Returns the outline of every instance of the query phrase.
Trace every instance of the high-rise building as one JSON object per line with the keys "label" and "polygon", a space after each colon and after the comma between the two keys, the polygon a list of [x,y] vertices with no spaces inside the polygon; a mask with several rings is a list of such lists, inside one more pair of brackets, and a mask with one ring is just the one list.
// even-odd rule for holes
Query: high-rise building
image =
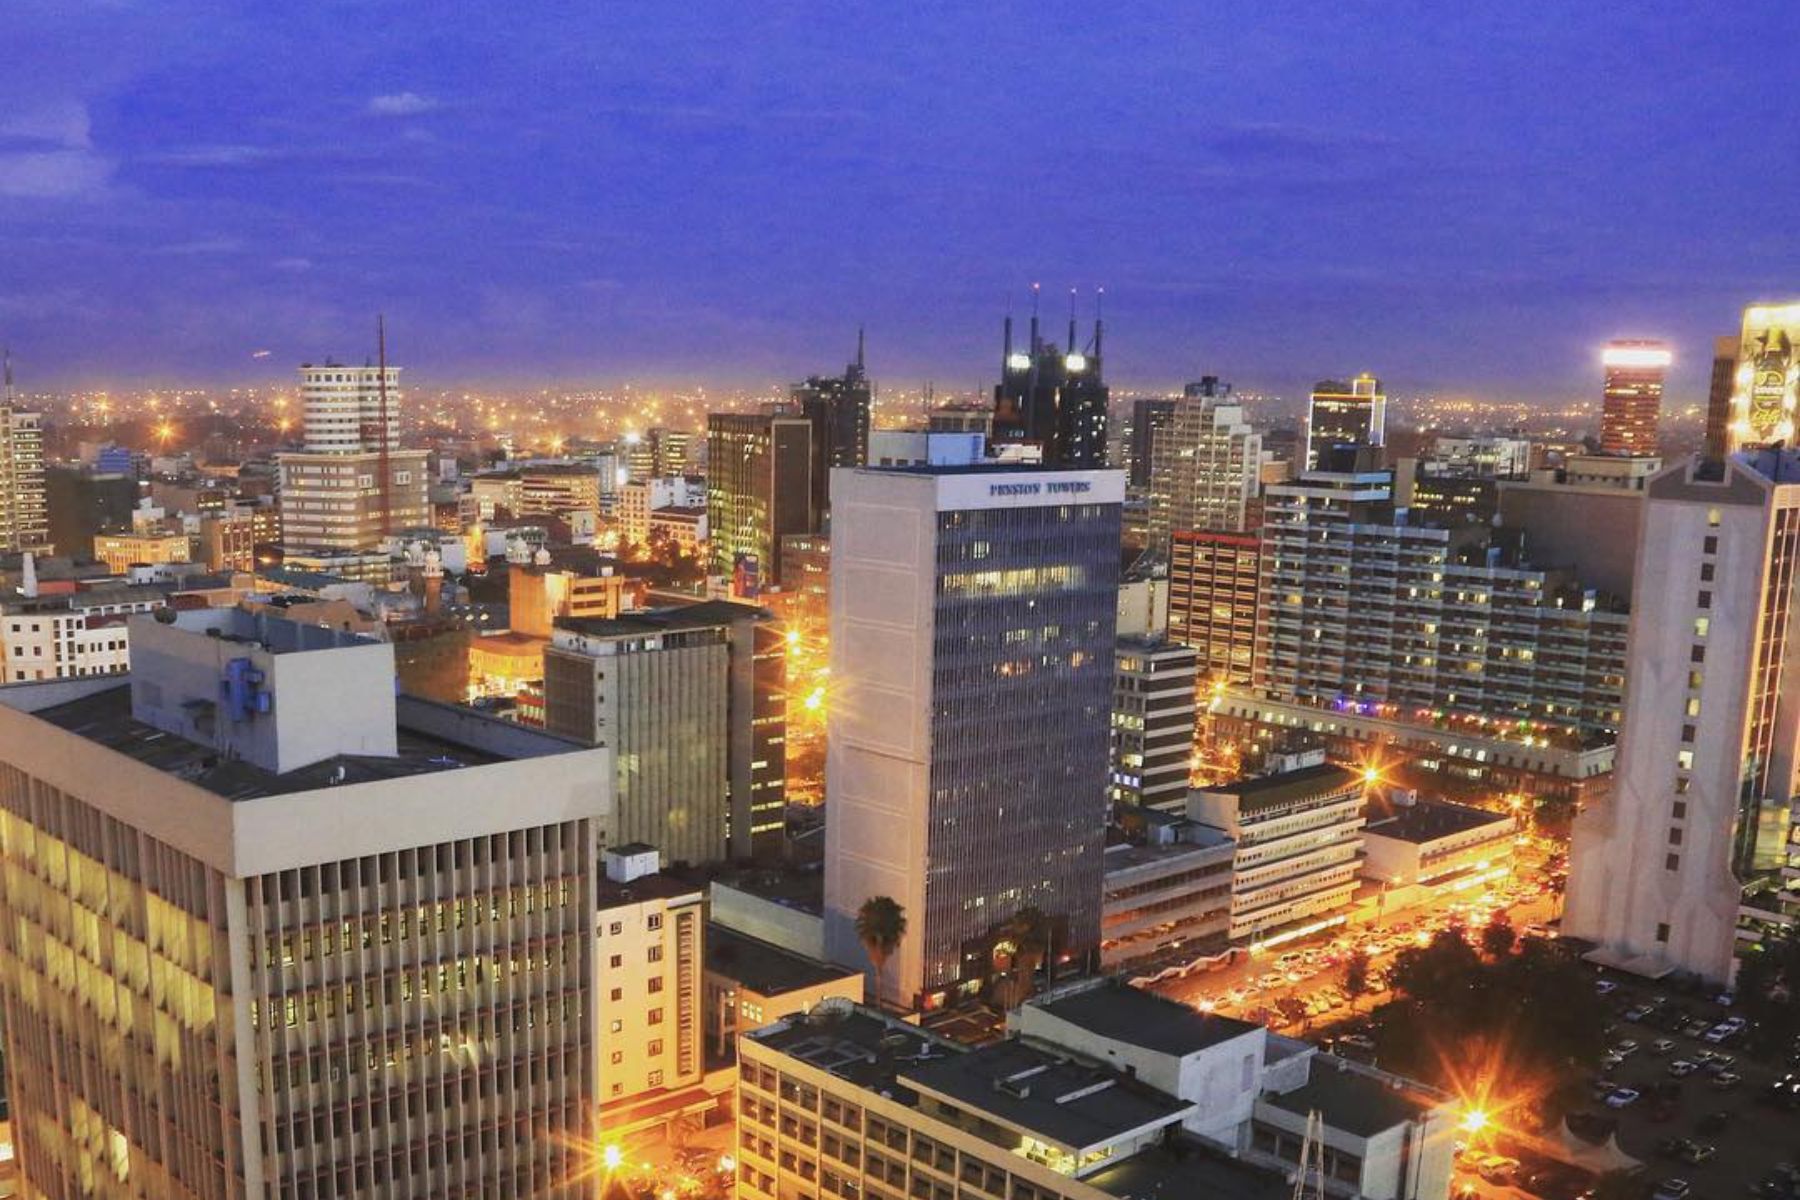
{"label": "high-rise building", "polygon": [[1149,535],[1151,547],[1166,556],[1173,530],[1241,531],[1246,528],[1250,506],[1257,493],[1261,448],[1260,436],[1250,426],[1240,405],[1230,399],[1230,386],[1210,378],[1195,386],[1177,403],[1173,415],[1153,440],[1149,503]]}
{"label": "high-rise building", "polygon": [[813,423],[805,417],[747,413],[711,413],[708,417],[707,501],[710,551],[709,575],[731,578],[743,568],[753,568],[759,582],[780,583],[779,548],[785,535],[818,532],[820,519],[813,482]]}
{"label": "high-rise building", "polygon": [[0,552],[47,551],[50,547],[41,415],[21,408],[17,402],[10,353],[3,355],[3,401],[0,405]]}
{"label": "high-rise building", "polygon": [[1188,792],[1189,761],[1193,751],[1196,713],[1196,653],[1191,647],[1159,637],[1128,637],[1118,640],[1112,722],[1112,769],[1110,795],[1115,805],[1163,808],[1183,806]]}
{"label": "high-rise building", "polygon": [[543,655],[545,723],[548,730],[610,749],[614,765],[615,814],[609,842],[655,842],[670,861],[699,864],[778,853],[785,824],[785,641],[765,611],[753,606],[718,601],[625,614],[613,619],[561,618]]}
{"label": "high-rise building", "polygon": [[1800,338],[1800,302],[1775,305],[1757,304],[1744,309],[1741,333],[1734,352],[1727,356],[1723,340],[1715,352],[1713,384],[1708,413],[1708,450],[1716,458],[1740,449],[1794,441],[1797,409],[1800,405],[1800,359],[1794,342]]}
{"label": "high-rise building", "polygon": [[1015,353],[1012,343],[1012,318],[1006,318],[1001,381],[996,385],[993,436],[995,444],[1025,443],[1041,448],[1044,466],[1098,468],[1106,464],[1107,422],[1110,391],[1103,381],[1102,322],[1096,319],[1092,341],[1084,347],[1078,344],[1076,322],[1071,314],[1066,349],[1041,337],[1036,313],[1031,319],[1029,350]]}
{"label": "high-rise building", "polygon": [[135,478],[126,475],[94,472],[72,467],[49,467],[46,471],[46,494],[49,540],[62,554],[78,554],[91,546],[94,536],[103,529],[129,526],[138,500],[139,486]]}
{"label": "high-rise building", "polygon": [[[1136,492],[1148,491],[1151,483],[1154,439],[1157,433],[1169,423],[1175,413],[1176,401],[1168,398],[1139,398],[1133,401],[1126,443],[1128,488]],[[1190,389],[1198,385],[1189,384]]]}
{"label": "high-rise building", "polygon": [[1706,418],[1704,453],[1709,460],[1722,461],[1728,450],[1729,428],[1732,418],[1732,398],[1735,385],[1739,336],[1728,334],[1715,338]]}
{"label": "high-rise building", "polygon": [[830,506],[829,485],[831,468],[865,466],[868,462],[873,387],[866,371],[863,334],[859,329],[856,357],[840,377],[811,376],[791,389],[792,403],[813,425],[812,439],[814,506],[823,525]]}
{"label": "high-rise building", "polygon": [[391,644],[236,609],[131,619],[132,677],[65,681],[54,696],[7,695],[0,715],[0,997],[22,1194],[56,1200],[107,1194],[230,1198],[369,1194],[401,1197],[582,1196],[593,1136],[595,879],[600,827],[609,806],[603,755],[468,710],[395,696]]}
{"label": "high-rise building", "polygon": [[1207,683],[1239,686],[1251,683],[1254,667],[1259,586],[1260,540],[1256,534],[1203,531],[1175,531],[1172,536],[1168,582],[1168,636],[1196,650],[1198,676]]}
{"label": "high-rise building", "polygon": [[1654,456],[1657,452],[1657,433],[1666,372],[1673,358],[1666,346],[1658,341],[1616,340],[1608,343],[1601,357],[1605,371],[1601,433],[1602,453],[1629,456]]}
{"label": "high-rise building", "polygon": [[1310,394],[1307,420],[1305,470],[1319,469],[1327,462],[1331,449],[1342,446],[1379,447],[1385,445],[1385,420],[1386,398],[1378,378],[1364,372],[1349,383],[1330,380],[1318,382]]}
{"label": "high-rise building", "polygon": [[994,974],[1005,921],[1030,906],[1049,918],[1056,957],[1078,959],[1097,947],[1124,474],[1108,471],[913,467],[838,471],[834,479],[827,773],[826,942],[829,957],[848,966],[867,961],[853,928],[857,912],[870,897],[891,896],[908,914],[908,931],[880,979],[884,996],[910,1005],[939,1003],[958,986],[977,986]]}
{"label": "high-rise building", "polygon": [[399,367],[355,367],[329,362],[302,365],[303,451],[278,455],[283,545],[314,552],[366,553],[378,549],[391,532],[430,524],[428,451],[401,449]]}
{"label": "high-rise building", "polygon": [[1575,826],[1564,932],[1598,943],[1604,962],[1657,974],[1673,969],[1723,983],[1731,977],[1740,905],[1767,909],[1774,919],[1790,916],[1783,877],[1791,877],[1786,812],[1796,789],[1796,746],[1800,741],[1800,701],[1796,701],[1796,644],[1792,637],[1795,572],[1800,569],[1800,458],[1793,450],[1771,449],[1738,453],[1723,464],[1673,466],[1651,481],[1644,509],[1628,669],[1631,679],[1611,799],[1587,806]]}

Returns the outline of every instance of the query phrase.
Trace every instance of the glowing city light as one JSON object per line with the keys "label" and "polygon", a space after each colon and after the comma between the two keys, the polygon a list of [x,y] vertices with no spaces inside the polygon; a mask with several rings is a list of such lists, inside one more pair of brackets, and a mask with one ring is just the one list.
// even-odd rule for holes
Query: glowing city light
{"label": "glowing city light", "polygon": [[623,1156],[621,1148],[615,1144],[605,1146],[602,1153],[602,1163],[608,1171],[617,1171],[623,1162]]}

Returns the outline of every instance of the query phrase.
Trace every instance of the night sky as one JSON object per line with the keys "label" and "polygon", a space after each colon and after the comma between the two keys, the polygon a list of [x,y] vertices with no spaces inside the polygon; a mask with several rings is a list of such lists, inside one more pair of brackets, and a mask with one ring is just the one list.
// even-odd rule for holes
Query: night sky
{"label": "night sky", "polygon": [[1611,336],[1665,336],[1677,343],[1676,399],[1700,398],[1712,335],[1733,330],[1745,301],[1800,297],[1800,11],[1791,3],[1488,2],[886,4],[431,2],[203,4],[169,0],[7,0],[0,9],[0,332],[32,385],[284,381],[301,359],[366,354],[379,308],[413,384],[626,381],[757,385],[842,366],[864,321],[874,375],[889,386],[975,387],[997,371],[1000,318],[1040,279],[1051,328],[1064,327],[1071,285],[1089,319],[1095,285],[1106,287],[1108,371],[1115,384],[1166,385],[1207,371],[1265,390],[1370,368],[1394,391],[1561,398],[1598,391],[1597,344]]}

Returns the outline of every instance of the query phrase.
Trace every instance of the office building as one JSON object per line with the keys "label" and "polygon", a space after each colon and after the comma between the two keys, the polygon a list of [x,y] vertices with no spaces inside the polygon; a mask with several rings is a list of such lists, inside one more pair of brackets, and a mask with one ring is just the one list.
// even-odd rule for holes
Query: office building
{"label": "office building", "polygon": [[748,572],[755,582],[751,590],[738,593],[751,599],[762,583],[780,584],[779,547],[784,536],[820,532],[820,516],[813,481],[813,423],[804,417],[761,414],[713,413],[708,416],[707,500],[710,550],[708,574],[726,579]]}
{"label": "office building", "polygon": [[1600,960],[1653,976],[1674,969],[1720,983],[1731,979],[1740,904],[1773,920],[1788,916],[1782,876],[1790,874],[1786,810],[1795,791],[1800,712],[1793,700],[1795,647],[1791,639],[1794,571],[1800,564],[1800,459],[1789,449],[1737,453],[1723,464],[1671,466],[1651,482],[1645,506],[1637,574],[1624,725],[1611,799],[1588,806],[1575,823],[1564,931],[1596,943]]}
{"label": "office building", "polygon": [[861,1004],[864,999],[864,971],[836,966],[805,956],[719,923],[709,922],[705,930],[704,1012],[707,1054],[715,1061],[734,1061],[740,1034],[756,1030],[781,1017],[810,1012],[819,1003],[834,999]]}
{"label": "office building", "polygon": [[1431,439],[1430,452],[1421,461],[1430,464],[1429,474],[1496,479],[1522,478],[1532,470],[1534,458],[1533,444],[1527,436],[1512,434],[1440,434]]}
{"label": "office building", "polygon": [[597,883],[595,925],[597,981],[594,998],[597,1053],[595,1067],[600,1127],[609,1141],[618,1142],[637,1132],[678,1120],[690,1106],[698,1114],[714,1104],[697,1086],[704,1076],[703,978],[705,963],[705,887],[660,874],[658,850],[643,844],[612,845],[604,853],[604,878]]}
{"label": "office building", "polygon": [[1188,789],[1189,761],[1193,751],[1196,714],[1196,654],[1193,648],[1165,637],[1122,637],[1117,644],[1112,724],[1112,767],[1110,795],[1114,805],[1164,807],[1184,804]]}
{"label": "office building", "polygon": [[1293,1174],[1314,1113],[1323,1152],[1322,1187],[1329,1195],[1377,1200],[1443,1200],[1448,1196],[1456,1138],[1453,1105],[1418,1085],[1321,1054],[1312,1046],[1121,985],[1095,980],[1034,999],[1009,1015],[1007,1039],[972,1049],[868,1008],[829,1002],[740,1038],[738,1195],[756,1200],[801,1194],[869,1198],[984,1196],[1014,1200],[1129,1200],[1147,1197],[1230,1197],[1234,1200],[1279,1200],[1294,1193]]}
{"label": "office building", "polygon": [[1518,826],[1513,814],[1426,799],[1395,789],[1385,799],[1372,789],[1365,828],[1363,877],[1380,885],[1379,912],[1383,914],[1448,893],[1483,888],[1510,875]]}
{"label": "office building", "polygon": [[283,545],[305,552],[363,554],[376,551],[393,531],[430,524],[428,451],[400,448],[400,411],[399,367],[352,367],[331,362],[302,365],[303,451],[278,455]]}
{"label": "office building", "polygon": [[868,465],[873,386],[866,372],[863,334],[859,329],[856,357],[839,377],[811,376],[791,389],[791,400],[796,409],[812,423],[812,466],[813,502],[822,526],[830,508],[829,487],[830,469]]}
{"label": "office building", "polygon": [[121,474],[103,474],[70,467],[48,467],[45,474],[48,540],[61,554],[73,556],[85,553],[101,529],[129,527],[138,499],[139,486],[135,478]]}
{"label": "office building", "polygon": [[594,859],[609,801],[599,753],[457,708],[395,696],[391,645],[223,608],[132,620],[133,675],[0,692],[0,861],[0,994],[23,1194],[60,1200],[105,1193],[208,1198],[373,1195],[404,1197],[578,1196],[593,1134]]}
{"label": "office building", "polygon": [[977,465],[986,461],[987,437],[978,431],[903,430],[877,430],[870,434],[868,465],[884,467],[901,466],[926,466]]}
{"label": "office building", "polygon": [[496,471],[485,472],[470,481],[470,494],[475,500],[480,519],[486,521],[502,516],[514,518],[555,517],[566,518],[573,514],[598,514],[600,507],[600,475],[597,468],[583,463],[537,463]]}
{"label": "office building", "polygon": [[1708,413],[1708,455],[1716,460],[1740,449],[1792,442],[1795,434],[1795,412],[1800,403],[1800,359],[1796,358],[1794,342],[1800,335],[1800,303],[1750,305],[1744,310],[1741,333],[1734,347],[1721,338],[1716,348]]}
{"label": "office building", "polygon": [[1234,843],[1220,831],[1171,813],[1149,811],[1142,814],[1140,836],[1108,845],[1104,858],[1101,965],[1108,973],[1130,964],[1176,955],[1186,960],[1224,948],[1230,933]]}
{"label": "office building", "polygon": [[92,552],[95,560],[105,565],[112,573],[122,575],[132,566],[192,562],[190,536],[177,525],[173,529],[165,526],[146,526],[139,529],[103,532],[93,537]]}
{"label": "office building", "polygon": [[1385,420],[1386,398],[1378,379],[1366,373],[1348,383],[1328,380],[1316,384],[1309,399],[1306,433],[1305,470],[1315,470],[1326,464],[1333,449],[1339,447],[1382,447],[1385,443]]}
{"label": "office building", "polygon": [[1040,336],[1038,316],[1031,317],[1029,348],[1021,353],[1013,350],[1011,316],[1005,322],[1001,380],[994,389],[993,441],[997,444],[1027,444],[1039,449],[1044,466],[1098,468],[1106,464],[1107,424],[1110,391],[1103,381],[1102,323],[1096,319],[1092,341],[1085,346],[1078,345],[1075,319],[1071,314],[1066,348]]}
{"label": "office building", "polygon": [[1168,586],[1168,636],[1196,650],[1198,677],[1206,684],[1247,685],[1253,680],[1260,578],[1260,539],[1258,534],[1176,530],[1171,535]]}
{"label": "office building", "polygon": [[1174,414],[1154,439],[1149,501],[1149,543],[1158,554],[1167,555],[1173,530],[1240,532],[1248,527],[1249,508],[1258,491],[1261,439],[1249,424],[1240,405],[1230,399],[1230,387],[1210,378],[1176,403]]}
{"label": "office building", "polygon": [[0,552],[47,551],[50,545],[41,420],[40,414],[22,410],[14,403],[8,366],[7,403],[0,405]]}
{"label": "office building", "polygon": [[1602,453],[1626,456],[1655,456],[1664,383],[1672,358],[1667,346],[1655,341],[1628,340],[1608,342],[1601,358],[1605,372],[1600,440]]}
{"label": "office building", "polygon": [[[1158,432],[1167,426],[1174,415],[1177,401],[1166,398],[1138,398],[1132,402],[1130,425],[1125,436],[1127,481],[1128,489],[1138,493],[1147,492],[1151,484],[1154,440]],[[1203,384],[1188,384],[1189,394]]]}
{"label": "office building", "polygon": [[662,509],[704,507],[707,503],[707,487],[705,479],[695,476],[668,476],[629,481],[619,488],[615,513],[621,538],[639,547],[647,546],[650,539],[652,513]]}
{"label": "office building", "polygon": [[134,614],[151,612],[167,604],[168,587],[113,584],[86,588],[65,588],[41,594],[33,574],[29,575],[22,594],[0,600],[0,681],[15,683],[77,678],[121,673],[130,669],[128,618]]}
{"label": "office building", "polygon": [[654,478],[685,475],[693,468],[693,454],[696,436],[692,431],[660,427],[653,427],[643,434],[629,433],[624,436],[624,479],[620,482],[639,481]]}
{"label": "office building", "polygon": [[1123,473],[1025,469],[913,468],[840,471],[834,479],[827,773],[826,932],[828,957],[849,966],[867,961],[853,929],[856,912],[871,896],[893,897],[907,913],[910,928],[881,978],[884,999],[929,1006],[978,989],[995,973],[991,954],[1001,926],[1020,909],[1034,906],[1052,922],[1057,956],[1077,960],[1098,947]]}
{"label": "office building", "polygon": [[625,614],[611,620],[560,618],[542,658],[547,729],[607,749],[614,766],[615,813],[610,842],[656,842],[667,861],[697,864],[777,854],[782,843],[785,817],[785,641],[764,610],[751,606],[719,601]]}
{"label": "office building", "polygon": [[1214,829],[1234,843],[1230,937],[1259,947],[1312,933],[1351,902],[1363,858],[1366,786],[1361,772],[1324,761],[1323,752],[1315,752],[1272,774],[1236,780],[1194,792],[1188,801],[1188,818]]}
{"label": "office building", "polygon": [[946,404],[930,408],[926,413],[927,431],[933,433],[978,433],[991,440],[994,411],[991,406],[975,404]]}
{"label": "office building", "polygon": [[1709,460],[1722,461],[1728,452],[1732,414],[1732,400],[1735,387],[1740,338],[1735,334],[1716,336],[1710,376],[1703,453]]}

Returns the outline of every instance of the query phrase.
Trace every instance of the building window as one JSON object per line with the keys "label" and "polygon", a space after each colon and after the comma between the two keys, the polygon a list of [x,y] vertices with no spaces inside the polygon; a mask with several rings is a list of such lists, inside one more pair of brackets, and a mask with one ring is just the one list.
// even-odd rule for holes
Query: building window
{"label": "building window", "polygon": [[622,988],[611,988],[609,996],[611,1001],[617,1002],[622,1000],[623,994]]}
{"label": "building window", "polygon": [[611,1054],[610,1062],[614,1065],[619,1065],[623,1063],[624,1056],[622,1051],[615,1050]]}
{"label": "building window", "polygon": [[1709,562],[1702,564],[1701,568],[1700,577],[1702,582],[1710,582],[1714,580],[1715,576],[1715,565]]}
{"label": "building window", "polygon": [[1691,647],[1690,660],[1692,663],[1699,664],[1704,662],[1704,647],[1699,645],[1695,645]]}
{"label": "building window", "polygon": [[1686,801],[1678,801],[1673,802],[1673,817],[1678,820],[1686,818]]}
{"label": "building window", "polygon": [[664,979],[660,976],[649,978],[648,982],[647,991],[652,994],[660,993],[663,989]]}
{"label": "building window", "polygon": [[647,1050],[647,1054],[653,1057],[661,1055],[663,1052],[664,1042],[660,1039],[653,1039],[648,1043]]}
{"label": "building window", "polygon": [[1704,538],[1703,547],[1703,553],[1710,555],[1717,552],[1718,539],[1716,535],[1709,535]]}
{"label": "building window", "polygon": [[615,1019],[610,1024],[610,1030],[613,1034],[622,1032],[622,1020]]}
{"label": "building window", "polygon": [[1679,751],[1677,756],[1678,764],[1678,768],[1683,771],[1687,771],[1692,769],[1694,758],[1694,752],[1690,749],[1684,749]]}
{"label": "building window", "polygon": [[658,1025],[662,1023],[663,1017],[663,1010],[660,1008],[653,1008],[648,1011],[647,1018],[647,1024],[652,1025]]}
{"label": "building window", "polygon": [[657,963],[662,961],[663,957],[663,947],[660,945],[654,945],[648,948],[647,955],[647,961],[651,963]]}
{"label": "building window", "polygon": [[648,916],[646,923],[646,929],[653,931],[660,930],[663,926],[663,916],[659,913],[655,913]]}
{"label": "building window", "polygon": [[1656,940],[1660,943],[1667,943],[1670,935],[1670,926],[1666,923],[1658,923],[1656,930]]}
{"label": "building window", "polygon": [[658,1087],[662,1086],[664,1076],[664,1072],[661,1069],[649,1071],[646,1084],[650,1087]]}
{"label": "building window", "polygon": [[1716,528],[1720,526],[1721,522],[1721,510],[1717,508],[1709,508],[1707,516],[1707,523],[1710,528]]}
{"label": "building window", "polygon": [[1665,870],[1670,871],[1675,871],[1679,869],[1679,855],[1674,853],[1668,853],[1665,859]]}
{"label": "building window", "polygon": [[610,922],[608,932],[610,936],[618,936],[622,934],[623,930],[623,926],[622,922]]}
{"label": "building window", "polygon": [[1692,744],[1695,740],[1695,727],[1692,725],[1684,725],[1682,728],[1681,740],[1686,744]]}
{"label": "building window", "polygon": [[1668,840],[1670,845],[1680,845],[1682,840],[1682,830],[1676,826],[1669,829]]}
{"label": "building window", "polygon": [[621,969],[623,964],[623,956],[619,954],[610,955],[609,962],[610,969]]}

